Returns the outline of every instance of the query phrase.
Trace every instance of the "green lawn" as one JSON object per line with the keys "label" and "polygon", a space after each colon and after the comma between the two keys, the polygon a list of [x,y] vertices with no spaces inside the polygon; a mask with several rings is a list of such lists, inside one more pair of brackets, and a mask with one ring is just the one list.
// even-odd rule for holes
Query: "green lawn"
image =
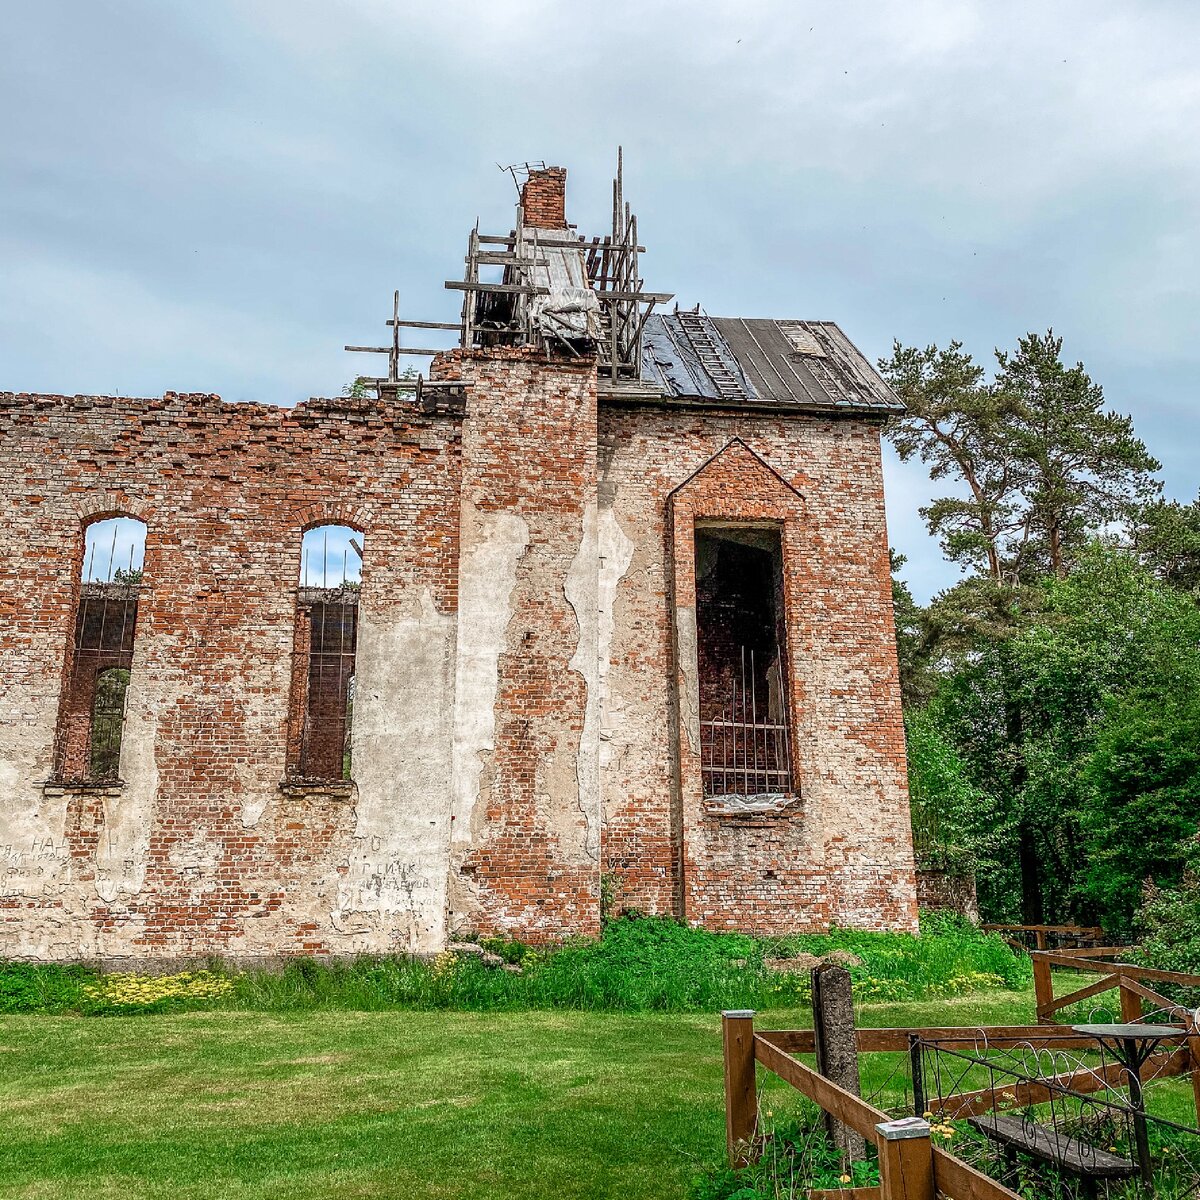
{"label": "green lawn", "polygon": [[[718,1016],[557,1012],[472,1013],[327,1011],[311,1013],[214,1012],[131,1017],[9,1016],[0,1018],[0,1197],[54,1200],[302,1198],[401,1197],[678,1197],[692,1177],[723,1157],[723,1117]],[[936,1002],[862,1006],[860,1022],[865,1025],[1014,1023],[1032,1019],[1032,995],[993,992]],[[762,1013],[760,1028],[809,1025],[807,1012]],[[764,1087],[764,1105],[794,1105],[796,1094],[774,1080]]]}

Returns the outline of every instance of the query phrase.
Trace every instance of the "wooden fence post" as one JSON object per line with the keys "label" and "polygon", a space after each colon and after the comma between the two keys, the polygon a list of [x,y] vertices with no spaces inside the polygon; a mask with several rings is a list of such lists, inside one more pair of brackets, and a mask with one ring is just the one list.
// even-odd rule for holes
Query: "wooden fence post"
{"label": "wooden fence post", "polygon": [[1135,1023],[1141,1020],[1143,1013],[1143,1002],[1142,997],[1131,989],[1125,986],[1125,977],[1121,974],[1119,991],[1120,995],[1121,1019],[1123,1023]]}
{"label": "wooden fence post", "polygon": [[727,1145],[730,1164],[736,1167],[744,1166],[751,1160],[753,1141],[757,1123],[757,1102],[755,1068],[753,1021],[754,1010],[734,1010],[722,1012]]}
{"label": "wooden fence post", "polygon": [[933,1158],[929,1123],[922,1118],[910,1117],[877,1124],[881,1189],[881,1200],[935,1200]]}
{"label": "wooden fence post", "polygon": [[1031,956],[1035,990],[1036,1018],[1038,1023],[1053,1020],[1053,985],[1050,965],[1035,951]]}
{"label": "wooden fence post", "polygon": [[1185,1018],[1185,1025],[1193,1036],[1189,1037],[1188,1042],[1191,1064],[1191,1078],[1197,1121],[1200,1125],[1200,1008]]}

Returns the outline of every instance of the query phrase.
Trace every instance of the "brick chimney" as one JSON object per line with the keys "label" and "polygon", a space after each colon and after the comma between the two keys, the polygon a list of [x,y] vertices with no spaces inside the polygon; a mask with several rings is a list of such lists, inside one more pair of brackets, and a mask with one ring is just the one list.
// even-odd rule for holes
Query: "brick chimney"
{"label": "brick chimney", "polygon": [[566,230],[565,209],[565,193],[566,169],[559,167],[550,167],[531,171],[521,190],[521,200],[525,225],[546,229]]}

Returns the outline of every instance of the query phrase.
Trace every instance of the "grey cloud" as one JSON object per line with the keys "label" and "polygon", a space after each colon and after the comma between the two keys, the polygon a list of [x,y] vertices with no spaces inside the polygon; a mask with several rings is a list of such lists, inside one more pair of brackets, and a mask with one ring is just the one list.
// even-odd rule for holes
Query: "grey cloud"
{"label": "grey cloud", "polygon": [[[981,357],[1027,330],[1053,324],[1164,461],[1168,493],[1190,499],[1196,488],[1193,406],[1200,246],[1200,164],[1191,147],[1200,112],[1200,72],[1193,64],[1200,14],[1190,3],[886,1],[876,3],[491,0],[449,3],[222,1],[187,6],[128,0],[97,4],[45,0],[8,11],[0,65],[0,363],[3,388],[155,394],[176,387],[281,403],[337,390],[362,367],[339,347],[379,336],[393,286],[411,315],[449,317],[458,303],[441,281],[458,273],[468,226],[507,227],[513,191],[493,163],[542,157],[570,168],[572,217],[584,228],[604,227],[614,145],[625,143],[629,192],[640,215],[650,284],[717,313],[835,318],[871,357],[886,353],[893,337],[919,343],[961,337]],[[914,512],[930,490],[919,468],[888,462],[892,540],[909,556],[919,596],[952,581]]]}

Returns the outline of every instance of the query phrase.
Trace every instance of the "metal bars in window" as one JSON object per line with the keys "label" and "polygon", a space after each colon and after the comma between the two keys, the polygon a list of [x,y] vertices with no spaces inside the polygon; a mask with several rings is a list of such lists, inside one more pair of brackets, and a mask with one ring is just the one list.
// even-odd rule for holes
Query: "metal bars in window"
{"label": "metal bars in window", "polygon": [[[770,719],[768,696],[759,696],[759,672],[755,649],[740,648],[740,672],[732,677],[728,696],[718,719],[701,720],[701,767],[704,796],[784,794],[792,790],[791,753],[786,701],[777,707],[783,716],[775,720]],[[778,658],[767,668],[768,693],[783,694],[782,672]]]}
{"label": "metal bars in window", "polygon": [[55,775],[62,780],[107,784],[117,782],[142,578],[146,528],[142,522],[126,517],[113,517],[93,523],[85,532],[79,597],[59,722]]}
{"label": "metal bars in window", "polygon": [[125,703],[130,674],[126,667],[106,667],[97,672],[91,718],[88,777],[97,781],[118,778],[125,709]]}
{"label": "metal bars in window", "polygon": [[362,576],[363,536],[348,526],[330,525],[310,528],[302,539],[300,581],[297,600],[292,720],[289,735],[289,774],[302,782],[349,781],[352,776],[352,747],[359,595]]}
{"label": "metal bars in window", "polygon": [[302,601],[307,609],[309,624],[309,647],[305,705],[299,764],[300,774],[307,779],[349,780],[351,776],[351,744],[358,608],[357,594],[335,589],[303,589]]}

